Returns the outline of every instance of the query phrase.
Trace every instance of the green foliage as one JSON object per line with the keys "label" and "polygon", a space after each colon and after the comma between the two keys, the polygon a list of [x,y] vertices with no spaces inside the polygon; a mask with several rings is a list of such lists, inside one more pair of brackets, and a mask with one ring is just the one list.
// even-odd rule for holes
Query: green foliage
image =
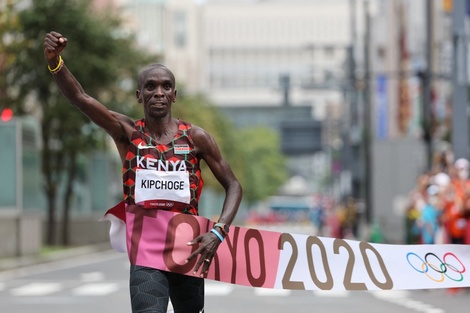
{"label": "green foliage", "polygon": [[[9,86],[8,92],[16,114],[34,114],[41,117],[43,141],[43,172],[46,177],[46,192],[51,195],[56,190],[64,169],[60,165],[76,159],[72,157],[103,146],[106,135],[77,110],[71,107],[60,93],[47,68],[43,53],[43,38],[48,31],[57,31],[68,39],[68,44],[62,55],[66,64],[87,92],[111,109],[138,119],[142,114],[142,108],[136,105],[135,92],[137,71],[146,64],[160,61],[158,56],[149,55],[142,49],[138,49],[132,37],[120,31],[120,19],[115,13],[91,12],[89,0],[44,0],[31,2],[31,6],[14,16],[9,10],[8,24],[3,11],[0,20],[0,35],[8,34],[8,42],[1,42],[0,55],[8,57],[8,66],[1,67],[4,87]],[[279,151],[279,142],[275,134],[267,129],[239,130],[202,96],[186,96],[179,95],[174,107],[173,116],[188,121],[205,129],[216,139],[223,154],[242,184],[246,201],[255,201],[275,193],[286,177],[284,159]],[[204,169],[206,185],[218,189],[219,185],[208,169]]]}
{"label": "green foliage", "polygon": [[266,199],[268,196],[277,194],[278,190],[283,183],[287,180],[288,176],[285,157],[280,153],[280,140],[278,135],[271,129],[264,127],[242,129],[239,133],[240,140],[243,144],[245,159],[244,173],[245,179],[244,198],[249,202]]}
{"label": "green foliage", "polygon": [[[66,0],[33,1],[32,6],[18,13],[19,26],[10,36],[14,39],[8,47],[16,57],[15,64],[9,71],[9,84],[13,86],[16,95],[13,100],[18,114],[40,112],[43,117],[43,130],[50,134],[52,140],[60,143],[61,148],[82,150],[102,145],[104,136],[96,132],[97,129],[90,125],[85,127],[87,131],[83,133],[82,128],[90,121],[76,110],[71,110],[64,97],[60,95],[47,68],[42,50],[44,35],[49,31],[53,30],[61,33],[70,40],[62,54],[67,66],[88,92],[109,107],[124,113],[131,112],[133,107],[129,104],[135,103],[134,90],[122,88],[123,82],[130,80],[134,81],[136,69],[149,61],[151,57],[136,49],[132,49],[135,45],[131,37],[118,32],[120,21],[117,15],[91,12],[90,1]],[[38,99],[40,109],[24,99],[34,94]],[[72,133],[75,136],[65,136]]]}
{"label": "green foliage", "polygon": [[10,100],[7,93],[8,85],[7,74],[9,70],[15,62],[15,52],[6,44],[11,40],[9,36],[17,26],[18,22],[14,9],[13,1],[0,1],[0,109],[6,107],[11,107]]}
{"label": "green foliage", "polygon": [[[92,149],[103,147],[106,135],[77,110],[71,107],[60,93],[47,68],[43,52],[43,43],[46,32],[57,31],[68,39],[68,44],[62,55],[67,66],[90,95],[96,97],[109,108],[124,113],[132,112],[136,103],[134,87],[123,88],[132,84],[125,84],[130,81],[134,82],[138,69],[151,60],[155,62],[156,56],[151,56],[138,49],[131,35],[124,35],[120,30],[120,20],[116,12],[105,13],[91,11],[90,0],[42,0],[30,1],[32,5],[17,13],[17,26],[7,29],[8,41],[5,45],[5,51],[16,59],[5,71],[7,90],[14,106],[16,114],[34,114],[41,117],[41,125],[43,146],[42,169],[45,179],[45,190],[49,206],[49,228],[53,228],[57,190],[65,171],[71,179],[73,175],[77,156]],[[51,244],[55,235],[51,233],[46,240]],[[73,165],[66,168],[66,164]]]}
{"label": "green foliage", "polygon": [[[118,104],[120,111],[124,112],[132,110],[128,103],[134,103],[133,90],[123,90],[119,84],[128,79],[132,79],[136,68],[148,61],[149,57],[136,49],[132,49],[134,44],[130,36],[124,36],[118,32],[120,21],[117,15],[91,12],[90,1],[66,0],[44,0],[32,2],[32,6],[18,13],[19,27],[13,35],[14,41],[10,46],[16,51],[17,60],[10,73],[11,82],[17,90],[16,105],[18,113],[32,113],[36,110],[42,114],[42,127],[45,149],[51,148],[50,142],[54,142],[54,151],[46,151],[47,155],[64,152],[77,153],[103,146],[104,136],[101,131],[91,125],[88,119],[75,109],[71,109],[65,98],[61,96],[46,66],[42,49],[45,33],[52,30],[62,33],[70,41],[62,54],[67,66],[81,83],[90,95],[97,97],[107,106],[115,110]],[[40,108],[32,106],[24,100],[33,94],[37,96]],[[44,173],[55,168],[44,167]]]}
{"label": "green foliage", "polygon": [[[285,164],[286,160],[280,151],[280,141],[277,133],[267,127],[250,128],[239,130],[215,107],[200,95],[199,97],[179,97],[173,107],[173,116],[190,122],[203,128],[211,134],[217,142],[222,153],[230,165],[243,187],[245,201],[252,202],[262,200],[271,195],[276,194],[280,186],[287,180],[288,174]],[[217,189],[221,188],[213,177],[207,174],[210,170],[203,167],[204,178],[207,186]]]}
{"label": "green foliage", "polygon": [[[184,120],[201,127],[211,134],[217,142],[222,154],[229,164],[237,177],[243,185],[243,165],[242,161],[244,152],[241,146],[237,144],[238,140],[237,131],[230,121],[226,117],[222,115],[220,111],[206,99],[202,96],[179,96],[178,94],[176,103],[173,106],[173,117]],[[204,163],[202,168],[204,175],[205,185],[220,191],[221,187],[212,175],[207,174],[211,172]]]}

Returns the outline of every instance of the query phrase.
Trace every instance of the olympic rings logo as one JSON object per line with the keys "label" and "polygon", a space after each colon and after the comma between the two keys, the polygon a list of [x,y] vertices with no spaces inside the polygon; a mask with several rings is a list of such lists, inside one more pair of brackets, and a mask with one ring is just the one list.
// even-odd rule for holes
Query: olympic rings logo
{"label": "olympic rings logo", "polygon": [[[417,272],[425,274],[427,277],[436,282],[443,282],[446,277],[454,281],[459,282],[463,281],[463,274],[466,270],[465,266],[456,255],[450,252],[445,253],[442,259],[435,254],[430,252],[425,255],[424,259],[413,252],[409,252],[407,255],[407,260],[411,267],[417,271]],[[416,261],[412,262],[412,260],[417,258],[421,264],[415,267]]]}

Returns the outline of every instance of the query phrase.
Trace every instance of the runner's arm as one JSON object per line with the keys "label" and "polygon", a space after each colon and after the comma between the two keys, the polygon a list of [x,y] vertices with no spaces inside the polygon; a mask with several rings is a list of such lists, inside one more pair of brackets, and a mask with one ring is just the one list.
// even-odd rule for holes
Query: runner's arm
{"label": "runner's arm", "polygon": [[[242,198],[242,189],[240,184],[226,161],[222,156],[220,151],[215,141],[212,136],[201,128],[194,126],[191,130],[191,134],[198,154],[208,165],[214,175],[221,185],[225,190],[226,195],[218,222],[229,225],[233,222]],[[200,255],[194,269],[194,274],[196,274],[202,265],[200,277],[204,277],[207,274],[211,261],[215,254],[221,241],[216,234],[209,232],[199,236],[188,243],[188,245],[194,245],[199,243],[199,247],[187,258],[187,262]]]}
{"label": "runner's arm", "polygon": [[233,221],[235,217],[242,198],[242,188],[238,180],[227,162],[223,157],[213,137],[207,132],[200,127],[194,126],[193,128],[192,137],[198,151],[198,153],[207,164],[218,181],[224,189],[226,194],[225,199],[218,222],[230,225]]}
{"label": "runner's arm", "polygon": [[57,32],[51,32],[46,35],[44,42],[44,52],[46,60],[50,69],[54,69],[59,68],[59,70],[52,75],[58,87],[71,104],[78,108],[83,113],[92,121],[97,125],[105,130],[114,140],[116,144],[126,142],[130,131],[129,126],[133,123],[127,116],[110,111],[100,102],[86,93],[82,86],[64,64],[61,68],[59,62],[61,59],[60,54],[67,44],[67,39]]}

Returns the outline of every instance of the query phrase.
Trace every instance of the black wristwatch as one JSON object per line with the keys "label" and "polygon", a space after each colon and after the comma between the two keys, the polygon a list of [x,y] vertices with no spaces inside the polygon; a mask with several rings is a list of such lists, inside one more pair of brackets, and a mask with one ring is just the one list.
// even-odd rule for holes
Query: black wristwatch
{"label": "black wristwatch", "polygon": [[219,227],[221,230],[224,236],[227,236],[229,232],[229,226],[227,224],[221,223],[217,223],[213,226],[215,227]]}

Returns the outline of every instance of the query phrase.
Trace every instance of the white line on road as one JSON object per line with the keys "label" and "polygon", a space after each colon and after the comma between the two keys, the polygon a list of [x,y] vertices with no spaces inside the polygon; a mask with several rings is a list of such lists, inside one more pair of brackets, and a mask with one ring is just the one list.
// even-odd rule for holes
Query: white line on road
{"label": "white line on road", "polygon": [[349,295],[349,291],[345,290],[314,290],[313,292],[315,296],[322,297],[341,298],[348,297]]}
{"label": "white line on road", "polygon": [[417,300],[409,299],[410,291],[403,291],[397,290],[395,291],[377,291],[371,292],[375,297],[407,308],[418,312],[427,313],[445,313],[445,311],[443,310]]}
{"label": "white line on road", "polygon": [[73,290],[73,294],[75,295],[82,296],[101,296],[110,294],[118,290],[119,288],[118,284],[114,283],[89,283],[91,284],[86,284],[79,287]]}
{"label": "white line on road", "polygon": [[46,283],[32,283],[25,285],[21,287],[15,288],[10,291],[12,295],[17,296],[42,296],[54,293],[60,290],[62,285],[58,283],[54,283],[48,282]]}
{"label": "white line on road", "polygon": [[291,290],[285,289],[277,289],[259,288],[255,288],[254,293],[258,296],[271,296],[275,297],[280,296],[288,296],[291,294]]}
{"label": "white line on road", "polygon": [[206,283],[205,286],[205,294],[208,296],[225,296],[229,294],[233,291],[234,287],[232,285],[226,284],[214,284]]}
{"label": "white line on road", "polygon": [[104,273],[100,272],[90,272],[88,273],[83,273],[79,276],[81,276],[81,281],[84,282],[92,282],[103,281],[105,277]]}

